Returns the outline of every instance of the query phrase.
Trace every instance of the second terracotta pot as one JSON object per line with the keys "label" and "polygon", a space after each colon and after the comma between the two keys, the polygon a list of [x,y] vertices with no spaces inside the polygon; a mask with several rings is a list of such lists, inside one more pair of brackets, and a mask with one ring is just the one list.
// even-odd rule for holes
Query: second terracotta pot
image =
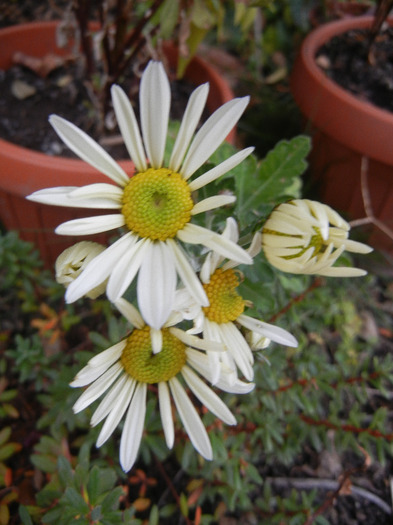
{"label": "second terracotta pot", "polygon": [[[344,19],[326,24],[313,31],[305,39],[294,66],[291,81],[292,93],[307,121],[306,129],[312,133],[313,147],[310,159],[310,169],[312,178],[318,187],[320,200],[347,214],[350,219],[365,217],[365,213],[360,182],[361,159],[363,155],[369,158],[368,180],[369,194],[375,216],[387,226],[393,229],[393,114],[360,99],[348,92],[326,76],[316,63],[315,58],[319,49],[327,42],[335,36],[350,30],[369,28],[373,19],[369,16]],[[373,229],[369,241],[379,248],[393,250],[393,241],[380,231]]]}

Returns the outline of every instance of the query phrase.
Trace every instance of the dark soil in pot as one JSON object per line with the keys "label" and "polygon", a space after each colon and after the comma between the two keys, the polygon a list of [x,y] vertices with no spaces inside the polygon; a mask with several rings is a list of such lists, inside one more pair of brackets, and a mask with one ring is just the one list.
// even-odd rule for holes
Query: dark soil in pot
{"label": "dark soil in pot", "polygon": [[368,32],[364,30],[352,30],[334,37],[319,50],[317,57],[317,63],[331,79],[348,91],[360,98],[366,100],[383,109],[393,112],[393,28],[389,27],[379,34],[370,49]]}
{"label": "dark soil in pot", "polygon": [[[76,63],[66,63],[60,67],[54,69],[47,76],[40,76],[22,65],[16,65],[6,71],[0,71],[0,138],[21,146],[51,155],[58,155],[66,157],[75,157],[57,135],[48,122],[49,115],[56,114],[66,118],[94,138],[116,159],[125,159],[129,157],[118,130],[113,111],[108,112],[105,133],[100,130],[97,114],[85,83],[78,73]],[[189,96],[195,87],[184,80],[172,80],[171,85],[172,100],[171,109],[171,119],[181,121]],[[121,85],[129,95],[137,115],[139,114],[138,103],[139,78],[130,74]],[[203,121],[209,115],[204,112]]]}

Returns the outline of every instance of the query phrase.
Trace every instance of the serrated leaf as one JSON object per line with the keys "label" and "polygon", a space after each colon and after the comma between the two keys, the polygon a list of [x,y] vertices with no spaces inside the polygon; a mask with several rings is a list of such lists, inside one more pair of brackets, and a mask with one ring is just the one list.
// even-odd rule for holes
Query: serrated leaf
{"label": "serrated leaf", "polygon": [[295,181],[305,170],[307,166],[306,157],[310,150],[310,139],[305,136],[298,136],[289,141],[285,140],[281,141],[267,155],[259,165],[255,173],[249,173],[242,177],[236,177],[237,191],[237,213],[242,226],[247,225],[252,215],[259,217],[264,205],[268,204],[272,207],[284,196],[290,196],[291,191],[298,191],[300,183]]}

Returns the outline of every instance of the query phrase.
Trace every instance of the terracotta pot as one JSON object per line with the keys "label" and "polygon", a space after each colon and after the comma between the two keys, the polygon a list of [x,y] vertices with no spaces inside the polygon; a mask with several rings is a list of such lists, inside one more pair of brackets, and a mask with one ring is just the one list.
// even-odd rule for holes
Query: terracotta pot
{"label": "terracotta pot", "polygon": [[[92,211],[81,210],[36,204],[26,200],[25,196],[39,189],[55,186],[71,185],[80,186],[97,182],[108,182],[107,178],[82,161],[50,156],[21,147],[0,139],[0,221],[7,230],[17,230],[24,240],[32,241],[39,249],[46,266],[51,266],[60,252],[75,242],[83,239],[58,236],[53,231],[56,226],[62,222],[74,218],[91,215]],[[12,66],[12,57],[15,51],[21,51],[32,56],[41,57],[51,51],[63,55],[68,52],[56,47],[55,33],[57,22],[39,22],[15,26],[0,30],[0,69],[4,70]],[[226,81],[221,77],[204,61],[196,57],[192,60],[184,77],[193,84],[198,85],[206,82],[210,82],[210,91],[207,103],[208,110],[212,112],[224,103],[233,98],[233,93]],[[175,68],[177,56],[176,50],[169,44],[164,47],[169,66]],[[134,170],[131,160],[119,161],[126,173],[132,174]],[[104,241],[104,236],[89,236],[93,240]],[[234,141],[234,130],[226,140]]]}
{"label": "terracotta pot", "polygon": [[[319,191],[319,198],[339,211],[347,213],[350,219],[365,217],[365,212],[360,183],[360,169],[362,156],[369,156],[368,186],[374,215],[389,227],[393,228],[393,114],[358,98],[347,91],[328,78],[315,62],[315,56],[322,45],[337,35],[356,28],[366,28],[371,25],[372,17],[350,18],[328,23],[311,32],[305,39],[294,65],[291,82],[293,96],[307,120],[307,129],[312,133],[313,145],[310,161],[310,174]],[[368,242],[379,248],[393,250],[393,242],[384,234],[374,229]]]}

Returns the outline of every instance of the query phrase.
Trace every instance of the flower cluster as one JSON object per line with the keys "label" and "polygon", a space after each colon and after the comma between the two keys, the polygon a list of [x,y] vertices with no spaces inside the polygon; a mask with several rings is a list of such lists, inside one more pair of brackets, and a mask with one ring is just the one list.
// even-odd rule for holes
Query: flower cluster
{"label": "flower cluster", "polygon": [[[244,276],[240,265],[251,265],[263,248],[268,260],[281,270],[328,275],[354,275],[360,272],[331,268],[344,249],[366,253],[364,245],[347,240],[348,225],[329,208],[310,201],[292,201],[277,208],[266,222],[262,232],[256,231],[250,238],[250,243],[240,242],[237,221],[229,216],[221,234],[199,225],[193,220],[196,215],[232,204],[236,196],[225,193],[197,200],[198,191],[233,169],[251,154],[252,148],[243,149],[217,165],[205,169],[206,163],[240,118],[248,102],[248,97],[234,99],[222,106],[198,129],[209,89],[207,84],[198,87],[191,95],[168,162],[165,157],[171,96],[169,83],[161,62],[150,62],[143,74],[140,87],[140,128],[128,97],[118,85],[112,88],[113,107],[124,141],[135,167],[135,173],[129,175],[92,139],[71,123],[57,116],[50,116],[50,122],[58,134],[74,153],[107,176],[110,181],[81,187],[59,187],[40,190],[27,197],[43,204],[110,210],[108,214],[72,220],[58,226],[56,232],[62,235],[83,235],[119,230],[121,236],[108,247],[86,242],[78,243],[61,254],[56,265],[57,280],[66,286],[66,300],[71,303],[84,296],[92,298],[104,293],[131,326],[127,337],[91,359],[71,383],[71,387],[87,387],[73,407],[78,412],[100,399],[90,422],[94,426],[105,420],[98,437],[97,447],[106,442],[125,415],[120,444],[120,462],[125,471],[130,470],[136,460],[143,432],[148,392],[157,393],[160,415],[167,447],[174,446],[175,432],[172,410],[174,406],[195,449],[206,459],[213,459],[212,447],[198,410],[189,397],[189,391],[211,412],[228,425],[236,425],[236,419],[215,390],[238,394],[249,393],[254,387],[254,351],[264,349],[271,341],[288,346],[298,346],[295,337],[285,330],[245,314],[250,302],[238,292]],[[187,245],[196,245],[205,257],[203,262],[190,257]],[[123,297],[135,279],[136,283],[135,305]]]}

